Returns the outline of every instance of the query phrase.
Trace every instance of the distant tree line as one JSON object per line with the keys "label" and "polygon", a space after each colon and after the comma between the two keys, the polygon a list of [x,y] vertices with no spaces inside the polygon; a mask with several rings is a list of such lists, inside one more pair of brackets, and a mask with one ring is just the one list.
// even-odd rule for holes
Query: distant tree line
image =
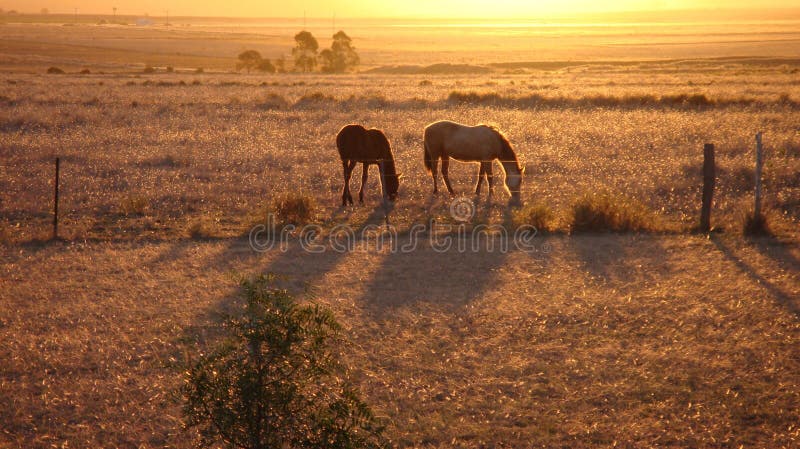
{"label": "distant tree line", "polygon": [[[319,44],[315,37],[308,31],[301,31],[294,36],[295,46],[292,50],[292,54],[294,65],[292,70],[306,73],[315,71],[318,67],[322,73],[343,73],[354,70],[360,62],[360,58],[352,44],[352,40],[344,31],[340,31],[332,36],[333,41],[330,48],[319,51]],[[264,59],[257,50],[248,50],[239,54],[236,67],[237,71],[244,70],[248,72],[255,71],[267,73],[283,72],[287,71],[285,60],[282,58],[274,60]]]}

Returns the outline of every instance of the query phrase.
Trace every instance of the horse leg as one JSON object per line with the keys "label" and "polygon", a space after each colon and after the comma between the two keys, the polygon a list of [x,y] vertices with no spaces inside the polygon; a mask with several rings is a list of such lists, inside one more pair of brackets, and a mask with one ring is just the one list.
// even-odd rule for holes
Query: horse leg
{"label": "horse leg", "polygon": [[449,157],[442,157],[442,175],[446,186],[450,194],[453,195],[454,193],[450,183],[448,174],[449,164]]}
{"label": "horse leg", "polygon": [[362,173],[361,186],[359,192],[359,201],[362,205],[364,203],[363,199],[365,186],[367,182],[368,176],[368,165],[365,161],[365,163],[362,163],[363,168],[362,169]]}
{"label": "horse leg", "polygon": [[349,185],[348,178],[348,163],[346,160],[342,160],[343,170],[343,177],[342,202],[343,207],[347,205],[347,194]]}
{"label": "horse leg", "polygon": [[433,180],[433,193],[436,194],[438,193],[438,189],[437,170],[438,158],[432,158],[431,163],[432,167],[431,168],[431,172]]}
{"label": "horse leg", "polygon": [[486,175],[489,193],[489,198],[493,197],[492,196],[493,190],[493,173],[492,164],[493,164],[490,160],[489,162],[485,162],[486,166],[485,170],[484,170]]}
{"label": "horse leg", "polygon": [[475,195],[479,195],[483,180],[484,174],[486,170],[486,167],[485,162],[481,162],[480,164],[478,178],[475,193]]}
{"label": "horse leg", "polygon": [[350,204],[353,204],[352,196],[349,189],[349,185],[352,172],[356,164],[356,161],[342,161],[343,165],[344,177],[344,184],[342,196],[342,206],[347,206],[348,200]]}

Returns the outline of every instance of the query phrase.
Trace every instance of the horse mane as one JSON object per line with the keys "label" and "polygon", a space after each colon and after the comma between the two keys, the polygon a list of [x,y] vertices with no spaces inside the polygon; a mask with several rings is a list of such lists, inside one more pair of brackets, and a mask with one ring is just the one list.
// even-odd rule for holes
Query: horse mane
{"label": "horse mane", "polygon": [[493,131],[496,135],[500,141],[501,145],[500,154],[500,161],[509,161],[514,162],[518,171],[522,171],[520,166],[516,155],[513,149],[511,144],[508,139],[504,134],[497,126],[493,125],[485,125]]}
{"label": "horse mane", "polygon": [[377,147],[376,158],[392,162],[393,166],[394,159],[388,139],[382,131],[376,128],[372,128],[365,131],[372,139],[374,146]]}

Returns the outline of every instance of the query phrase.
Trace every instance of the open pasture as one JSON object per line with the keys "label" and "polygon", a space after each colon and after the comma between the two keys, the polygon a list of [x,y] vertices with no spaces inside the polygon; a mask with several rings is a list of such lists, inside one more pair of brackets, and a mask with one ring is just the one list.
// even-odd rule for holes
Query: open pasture
{"label": "open pasture", "polygon": [[[422,130],[427,123],[444,118],[466,123],[494,123],[507,134],[527,172],[522,187],[524,201],[544,203],[563,215],[576,195],[606,189],[637,200],[660,215],[666,231],[687,230],[697,222],[702,181],[702,147],[707,141],[716,144],[719,176],[714,213],[714,224],[732,231],[736,228],[736,217],[752,200],[754,133],[764,131],[766,152],[765,189],[768,205],[775,211],[777,228],[796,233],[800,179],[799,91],[790,68],[736,70],[722,74],[666,73],[610,69],[515,75],[436,76],[429,79],[395,75],[299,76],[162,75],[6,76],[0,130],[5,141],[1,228],[7,240],[20,241],[42,238],[49,232],[54,157],[62,157],[62,230],[67,239],[105,238],[124,239],[181,237],[195,220],[207,220],[211,237],[243,235],[277,195],[299,191],[314,198],[319,207],[316,222],[335,222],[341,186],[341,170],[334,139],[341,125],[353,122],[383,129],[391,142],[403,180],[399,202],[391,217],[400,230],[446,209],[448,198],[431,198],[432,182],[422,163]],[[459,192],[470,193],[477,171],[474,165],[454,163],[452,178]],[[501,188],[486,208],[488,219],[506,201]],[[379,202],[377,170],[372,175],[368,204]],[[700,103],[680,99],[698,95]],[[366,209],[358,207],[349,214],[362,214]]]}

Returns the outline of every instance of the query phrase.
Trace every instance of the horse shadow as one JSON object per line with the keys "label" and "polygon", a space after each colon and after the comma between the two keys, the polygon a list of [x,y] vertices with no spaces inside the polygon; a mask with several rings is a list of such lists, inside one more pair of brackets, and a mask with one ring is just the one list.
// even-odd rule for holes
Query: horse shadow
{"label": "horse shadow", "polygon": [[[397,310],[416,306],[429,307],[454,312],[480,298],[488,291],[500,289],[502,282],[498,275],[499,270],[505,263],[508,255],[496,241],[493,247],[488,246],[485,238],[479,239],[475,247],[470,237],[459,236],[455,233],[439,237],[432,243],[432,235],[430,229],[416,240],[410,235],[399,240],[397,250],[390,251],[383,256],[355,301],[356,306],[378,321],[392,317]],[[451,245],[441,245],[449,236]]]}
{"label": "horse shadow", "polygon": [[674,256],[659,237],[643,236],[632,234],[589,234],[568,235],[562,238],[554,237],[548,240],[555,244],[551,251],[557,262],[568,264],[583,272],[587,280],[596,285],[603,285],[628,293],[635,292],[644,286],[658,284],[663,277],[671,274],[674,268],[670,265],[670,259]]}

